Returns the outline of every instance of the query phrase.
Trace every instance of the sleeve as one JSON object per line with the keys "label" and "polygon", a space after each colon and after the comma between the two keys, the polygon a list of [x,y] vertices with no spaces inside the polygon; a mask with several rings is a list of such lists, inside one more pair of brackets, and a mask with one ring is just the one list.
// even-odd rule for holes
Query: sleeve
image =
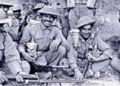
{"label": "sleeve", "polygon": [[20,57],[18,52],[12,39],[9,35],[10,34],[6,33],[5,42],[4,43],[5,47],[4,54],[6,58],[6,62],[9,62],[15,60],[20,60]]}
{"label": "sleeve", "polygon": [[13,74],[18,74],[16,73],[22,71],[21,66],[20,67],[21,62],[19,54],[15,46],[14,42],[13,42],[11,37],[10,37],[8,33],[6,33],[5,38],[4,44],[5,48],[4,51],[5,61],[8,66],[8,67]]}
{"label": "sleeve", "polygon": [[73,42],[72,38],[71,33],[70,33],[67,39],[68,43],[73,47]]}
{"label": "sleeve", "polygon": [[97,36],[95,39],[95,41],[98,47],[98,49],[102,51],[104,55],[108,56],[108,57],[112,58],[112,52],[113,52],[111,48],[107,45],[108,44],[104,42],[100,37],[101,36]]}
{"label": "sleeve", "polygon": [[30,39],[30,32],[29,28],[30,30],[30,26],[26,26],[24,29],[22,37],[20,41],[20,45],[21,44],[28,42]]}
{"label": "sleeve", "polygon": [[63,35],[61,30],[58,28],[54,28],[53,34],[52,38],[54,38],[58,40],[60,40],[61,45],[65,46],[67,50],[68,51],[69,51],[69,47],[67,41]]}
{"label": "sleeve", "polygon": [[70,48],[70,50],[67,54],[70,64],[71,68],[73,68],[73,69],[77,67],[77,54],[73,46],[73,42],[71,34],[70,33],[67,39],[68,44]]}

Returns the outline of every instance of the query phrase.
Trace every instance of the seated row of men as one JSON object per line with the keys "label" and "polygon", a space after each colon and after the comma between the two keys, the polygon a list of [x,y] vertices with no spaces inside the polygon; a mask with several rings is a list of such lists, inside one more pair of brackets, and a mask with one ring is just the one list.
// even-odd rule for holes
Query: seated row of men
{"label": "seated row of men", "polygon": [[[20,24],[15,22],[19,21],[19,16],[16,16],[12,18],[12,22],[10,25],[10,20],[6,17],[6,13],[1,9],[0,10],[0,36],[1,34],[0,41],[0,64],[1,68],[0,75],[0,82],[1,84],[7,80],[8,79],[4,76],[11,73],[17,77],[17,81],[22,82],[23,80],[21,76],[23,74],[35,73],[35,70],[36,66],[43,65],[51,65],[49,66],[58,65],[66,65],[70,66],[71,70],[71,71],[67,72],[70,74],[70,72],[74,72],[74,77],[77,79],[81,79],[91,77],[100,77],[100,74],[104,72],[110,66],[114,69],[118,71],[120,70],[119,66],[119,61],[118,57],[113,57],[112,52],[113,52],[111,48],[102,40],[98,34],[98,29],[94,30],[94,25],[96,21],[94,18],[87,16],[81,17],[77,23],[76,28],[71,30],[67,39],[66,40],[56,22],[56,20],[59,16],[59,14],[55,8],[51,6],[45,6],[42,8],[38,7],[36,11],[34,12],[34,16],[27,21],[27,24],[22,31],[22,34],[20,38],[18,33],[20,28]],[[14,14],[20,13],[22,11],[19,9],[13,11]]]}

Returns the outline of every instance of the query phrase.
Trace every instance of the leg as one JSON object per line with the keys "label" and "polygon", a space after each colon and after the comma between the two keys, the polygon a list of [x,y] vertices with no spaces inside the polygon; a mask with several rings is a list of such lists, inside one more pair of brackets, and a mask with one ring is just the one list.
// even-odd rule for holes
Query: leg
{"label": "leg", "polygon": [[47,61],[49,65],[57,65],[62,58],[63,58],[66,53],[66,48],[63,46],[59,46],[58,50],[56,52],[52,52],[55,50],[49,50],[46,55],[47,56],[45,56]]}
{"label": "leg", "polygon": [[116,58],[113,58],[110,63],[110,65],[113,69],[114,70],[120,73],[120,59]]}
{"label": "leg", "polygon": [[67,9],[62,8],[60,9],[59,10],[60,14],[60,18],[62,26],[62,32],[65,38],[67,38],[69,30],[69,25],[68,18],[68,14]]}
{"label": "leg", "polygon": [[28,62],[26,61],[22,61],[22,65],[21,63],[23,71],[29,74],[30,72],[30,66]]}
{"label": "leg", "polygon": [[[64,74],[69,76],[74,75],[74,71],[70,68],[66,68],[68,69],[63,69],[63,72]],[[69,66],[70,64],[68,59],[67,58],[63,58],[60,62],[59,65],[62,66]]]}
{"label": "leg", "polygon": [[105,71],[108,67],[110,62],[110,60],[105,60],[105,61],[94,63],[92,65],[92,70],[94,73],[98,71],[102,71],[104,69]]}
{"label": "leg", "polygon": [[71,9],[70,9],[69,13],[68,17],[69,15],[69,20],[70,30],[73,29],[75,29],[77,23],[77,19],[78,20],[76,15],[75,8]]}
{"label": "leg", "polygon": [[103,60],[105,61],[97,62],[93,63],[90,69],[89,68],[85,76],[86,78],[94,75],[95,73],[100,72],[105,72],[105,70],[109,67],[110,61],[111,60]]}

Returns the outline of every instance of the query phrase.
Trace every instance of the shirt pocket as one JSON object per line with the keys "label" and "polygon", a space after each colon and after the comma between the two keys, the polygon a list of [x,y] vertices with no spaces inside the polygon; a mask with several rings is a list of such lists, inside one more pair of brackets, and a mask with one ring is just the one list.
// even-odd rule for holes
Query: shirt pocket
{"label": "shirt pocket", "polygon": [[35,38],[35,44],[36,42],[38,46],[38,50],[44,49],[43,48],[44,44],[43,41],[43,37],[37,36]]}

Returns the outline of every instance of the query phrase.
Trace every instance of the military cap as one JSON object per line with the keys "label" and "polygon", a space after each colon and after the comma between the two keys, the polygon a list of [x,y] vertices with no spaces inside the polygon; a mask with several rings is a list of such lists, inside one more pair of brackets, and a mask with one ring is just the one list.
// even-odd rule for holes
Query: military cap
{"label": "military cap", "polygon": [[11,7],[13,6],[13,4],[4,0],[0,0],[0,5]]}
{"label": "military cap", "polygon": [[21,6],[19,5],[14,5],[12,9],[14,13],[16,11],[21,11]]}
{"label": "military cap", "polygon": [[86,25],[91,24],[93,24],[97,21],[93,18],[88,16],[83,16],[85,17],[82,17],[78,20],[76,28],[79,28]]}
{"label": "military cap", "polygon": [[33,11],[38,10],[44,7],[46,5],[43,3],[39,3],[34,7]]}
{"label": "military cap", "polygon": [[4,24],[9,22],[5,13],[1,8],[0,10],[0,24]]}
{"label": "military cap", "polygon": [[54,6],[45,6],[37,12],[44,14],[48,14],[56,16],[59,16],[59,14],[57,10]]}

